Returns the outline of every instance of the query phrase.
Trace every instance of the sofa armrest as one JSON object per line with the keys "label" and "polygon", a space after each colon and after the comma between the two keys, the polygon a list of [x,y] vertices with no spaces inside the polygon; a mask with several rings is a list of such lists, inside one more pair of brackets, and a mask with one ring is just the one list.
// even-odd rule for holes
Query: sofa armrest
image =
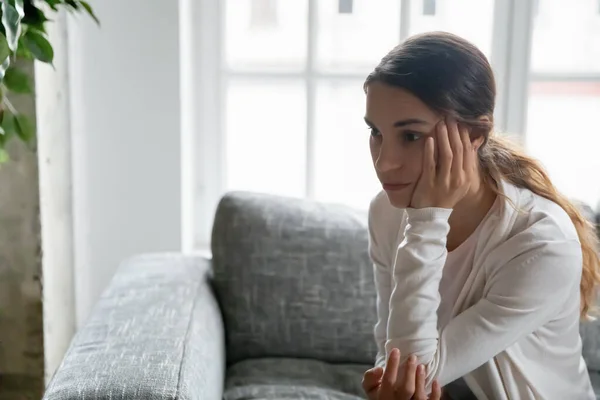
{"label": "sofa armrest", "polygon": [[222,399],[225,365],[224,329],[220,310],[209,283],[210,275],[210,261],[205,258],[171,254],[137,256],[124,262],[95,307],[89,319],[75,336],[61,365],[48,386],[44,399],[51,400],[92,399],[177,399],[186,400],[199,399],[218,400]]}

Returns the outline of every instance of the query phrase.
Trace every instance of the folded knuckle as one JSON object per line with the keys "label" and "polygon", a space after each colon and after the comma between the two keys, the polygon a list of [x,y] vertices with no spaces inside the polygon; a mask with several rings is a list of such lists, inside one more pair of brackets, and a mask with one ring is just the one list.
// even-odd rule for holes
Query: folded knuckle
{"label": "folded knuckle", "polygon": [[407,398],[411,398],[414,394],[414,388],[412,388],[409,386],[405,386],[401,388],[400,393],[402,395]]}

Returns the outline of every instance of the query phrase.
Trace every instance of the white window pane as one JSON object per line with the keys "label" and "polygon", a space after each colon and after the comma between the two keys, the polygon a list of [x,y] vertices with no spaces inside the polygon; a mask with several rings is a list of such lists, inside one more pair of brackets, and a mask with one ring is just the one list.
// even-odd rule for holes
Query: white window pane
{"label": "white window pane", "polygon": [[600,114],[600,83],[533,83],[531,89],[526,140],[528,151],[545,165],[551,177],[557,186],[565,195],[582,200],[595,207],[600,199],[600,160],[598,153],[600,146],[600,137],[593,121],[593,116]]}
{"label": "white window pane", "polygon": [[227,0],[225,10],[225,33],[224,38],[226,63],[231,69],[240,70],[276,70],[291,71],[304,69],[307,50],[307,0]]}
{"label": "white window pane", "polygon": [[306,146],[306,111],[305,86],[302,81],[254,81],[232,80],[228,84],[226,115],[226,154],[227,190],[244,190],[300,197],[305,196]]}
{"label": "white window pane", "polygon": [[430,31],[447,31],[460,36],[472,42],[489,58],[491,54],[493,25],[494,0],[411,0],[410,35]]}
{"label": "white window pane", "polygon": [[317,36],[316,63],[318,69],[329,71],[358,72],[370,72],[377,64],[385,54],[398,44],[400,32],[400,0],[352,0],[350,8],[347,1],[333,0],[319,0],[316,2],[318,19],[317,28]]}
{"label": "white window pane", "polygon": [[362,88],[363,81],[321,81],[317,88],[316,117],[315,190],[316,198],[321,201],[340,203],[360,209],[367,209],[371,200],[381,189],[372,164],[369,148],[369,132],[363,118],[365,111],[365,95]]}
{"label": "white window pane", "polygon": [[532,45],[531,67],[533,72],[544,73],[583,73],[600,72],[600,20],[599,5],[597,0],[580,0],[567,3],[562,0],[538,0],[537,10],[534,22]]}

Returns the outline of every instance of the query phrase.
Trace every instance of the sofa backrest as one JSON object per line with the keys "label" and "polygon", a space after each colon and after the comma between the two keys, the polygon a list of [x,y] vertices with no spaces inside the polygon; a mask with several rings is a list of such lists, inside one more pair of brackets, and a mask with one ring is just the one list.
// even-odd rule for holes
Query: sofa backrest
{"label": "sofa backrest", "polygon": [[[214,273],[214,287],[219,300],[227,330],[227,354],[229,363],[253,357],[304,357],[333,362],[373,363],[376,351],[372,329],[376,321],[375,291],[367,247],[368,243],[366,215],[342,206],[320,204],[309,201],[243,192],[232,192],[225,195],[218,206],[213,229],[212,246]],[[584,357],[590,369],[600,372],[600,320],[592,322],[582,322],[581,331]],[[589,207],[579,204],[587,218],[592,219],[594,214]]]}
{"label": "sofa backrest", "polygon": [[[583,354],[589,369],[595,371],[600,372],[600,320],[596,319],[595,321],[584,321],[580,326],[580,333],[582,338]],[[575,200],[575,204],[578,206],[584,217],[597,226],[600,222],[600,215],[596,214],[594,210],[588,205],[583,202]],[[598,305],[600,309],[600,301]]]}
{"label": "sofa backrest", "polygon": [[214,288],[222,310],[226,329],[227,357],[229,363],[256,357],[295,357],[316,359],[336,363],[373,363],[376,352],[373,330],[376,320],[375,291],[372,268],[368,258],[367,215],[342,206],[318,204],[310,201],[244,192],[234,192],[224,195],[218,206],[213,227],[212,246],[214,273]]}
{"label": "sofa backrest", "polygon": [[588,368],[589,369],[600,373],[600,320],[596,319],[595,321],[591,321],[583,322],[580,327],[580,332],[582,337],[583,347],[583,355],[586,361]]}

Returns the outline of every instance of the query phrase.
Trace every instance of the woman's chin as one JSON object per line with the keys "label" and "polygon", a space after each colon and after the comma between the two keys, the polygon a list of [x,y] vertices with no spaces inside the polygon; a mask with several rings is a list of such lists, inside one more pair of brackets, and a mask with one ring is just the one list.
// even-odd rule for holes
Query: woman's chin
{"label": "woman's chin", "polygon": [[412,191],[409,193],[401,193],[398,191],[390,191],[386,190],[387,197],[391,205],[396,208],[407,208],[409,207],[412,195]]}

